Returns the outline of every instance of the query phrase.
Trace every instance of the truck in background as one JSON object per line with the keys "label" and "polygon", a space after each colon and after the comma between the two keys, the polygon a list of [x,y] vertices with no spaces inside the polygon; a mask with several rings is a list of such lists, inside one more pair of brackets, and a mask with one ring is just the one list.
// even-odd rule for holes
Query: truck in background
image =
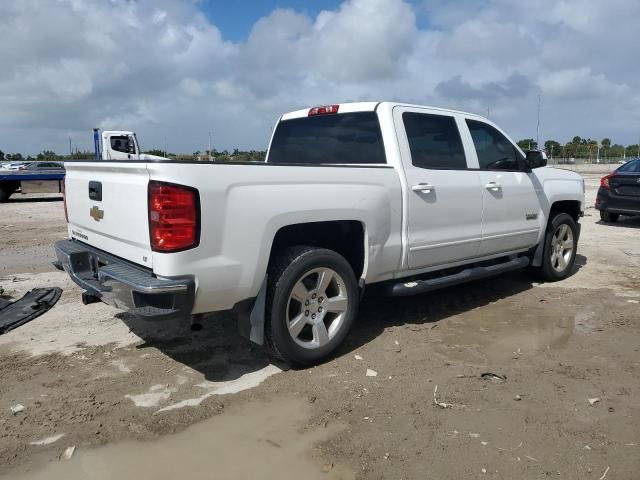
{"label": "truck in background", "polygon": [[[0,170],[0,203],[5,202],[15,193],[27,194],[38,193],[63,193],[64,185],[65,170],[59,162],[60,168],[54,166],[58,162],[20,162],[24,165],[20,168]],[[100,133],[99,129],[94,128],[94,160],[101,161],[144,161],[165,160],[165,157],[141,153],[135,132],[129,131],[104,131]],[[37,163],[39,168],[30,168],[28,167]]]}

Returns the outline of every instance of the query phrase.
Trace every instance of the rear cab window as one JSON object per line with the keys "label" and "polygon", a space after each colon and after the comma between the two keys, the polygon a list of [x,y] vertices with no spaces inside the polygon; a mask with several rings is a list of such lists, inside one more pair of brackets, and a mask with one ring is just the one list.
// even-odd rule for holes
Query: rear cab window
{"label": "rear cab window", "polygon": [[267,159],[267,163],[284,164],[386,164],[386,158],[379,121],[375,111],[331,114],[283,120],[278,123],[272,140]]}

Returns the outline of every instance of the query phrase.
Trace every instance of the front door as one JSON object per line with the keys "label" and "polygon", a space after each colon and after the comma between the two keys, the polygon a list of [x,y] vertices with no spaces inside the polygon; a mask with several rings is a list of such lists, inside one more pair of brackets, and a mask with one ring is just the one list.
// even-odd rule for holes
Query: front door
{"label": "front door", "polygon": [[524,157],[517,147],[497,129],[489,124],[478,120],[467,119],[466,123],[470,132],[478,159],[480,180],[482,185],[483,204],[482,241],[479,252],[480,256],[509,252],[529,248],[536,244],[543,221],[541,207],[536,191],[535,175],[523,171]]}
{"label": "front door", "polygon": [[459,122],[464,121],[455,115],[427,109],[403,107],[395,107],[394,114],[406,179],[407,234],[408,240],[408,269],[417,269],[438,266],[465,260],[477,256],[481,239],[482,193],[478,172],[468,169],[467,160],[459,132]]}

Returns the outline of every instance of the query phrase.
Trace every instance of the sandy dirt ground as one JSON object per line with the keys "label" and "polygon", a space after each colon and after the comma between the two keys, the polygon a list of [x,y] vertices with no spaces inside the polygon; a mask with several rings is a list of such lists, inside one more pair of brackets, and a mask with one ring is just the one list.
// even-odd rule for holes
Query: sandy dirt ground
{"label": "sandy dirt ground", "polygon": [[[258,348],[237,336],[234,320],[221,314],[207,319],[204,330],[192,333],[187,326],[144,322],[102,304],[81,305],[79,288],[52,267],[52,242],[66,235],[61,201],[42,196],[0,204],[0,285],[7,297],[18,298],[30,288],[53,285],[64,288],[60,303],[41,317],[0,337],[0,477],[32,479],[133,478],[400,479],[491,478],[638,479],[640,468],[640,220],[627,218],[614,225],[603,225],[592,206],[585,211],[575,274],[564,282],[540,285],[521,272],[410,298],[387,298],[371,287],[365,296],[356,326],[336,358],[318,367],[295,371],[273,362]],[[586,176],[588,205],[593,206],[599,173]],[[18,403],[25,409],[12,413]]]}

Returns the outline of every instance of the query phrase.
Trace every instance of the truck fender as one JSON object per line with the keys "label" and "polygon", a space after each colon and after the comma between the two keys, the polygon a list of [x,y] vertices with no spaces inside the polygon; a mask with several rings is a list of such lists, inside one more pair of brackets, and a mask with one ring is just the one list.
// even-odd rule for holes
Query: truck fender
{"label": "truck fender", "polygon": [[264,345],[264,330],[266,306],[266,294],[267,288],[268,276],[266,274],[256,297],[244,300],[236,304],[232,310],[236,315],[238,319],[238,330],[240,335],[259,345]]}

